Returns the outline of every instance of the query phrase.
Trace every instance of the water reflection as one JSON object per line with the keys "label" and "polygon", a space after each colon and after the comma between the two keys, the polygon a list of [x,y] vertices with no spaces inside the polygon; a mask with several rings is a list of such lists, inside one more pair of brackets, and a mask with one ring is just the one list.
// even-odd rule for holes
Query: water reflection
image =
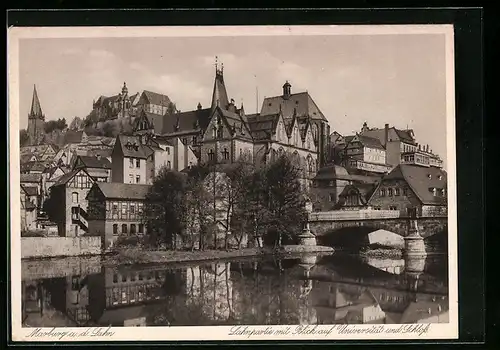
{"label": "water reflection", "polygon": [[321,257],[310,255],[301,258],[284,260],[246,260],[177,267],[160,266],[136,269],[100,267],[98,273],[31,279],[25,276],[22,283],[23,301],[23,325],[28,326],[115,326],[273,324],[343,324],[448,322],[448,294],[446,257],[430,257],[421,261],[381,260],[335,255]]}

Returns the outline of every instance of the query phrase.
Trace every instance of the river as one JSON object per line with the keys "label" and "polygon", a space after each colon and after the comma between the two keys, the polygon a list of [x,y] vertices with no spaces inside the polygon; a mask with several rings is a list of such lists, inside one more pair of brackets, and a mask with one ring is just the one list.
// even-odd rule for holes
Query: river
{"label": "river", "polygon": [[240,259],[202,264],[167,265],[139,268],[121,267],[113,268],[103,266],[98,257],[90,259],[77,258],[40,262],[23,262],[22,301],[23,325],[28,327],[97,326],[146,326],[267,324],[272,325],[301,324],[391,324],[424,322],[437,323],[448,322],[448,284],[446,255],[433,255],[423,259],[410,261],[401,259],[361,258],[357,256],[334,254],[330,255],[307,255],[293,259],[277,260],[272,258]]}

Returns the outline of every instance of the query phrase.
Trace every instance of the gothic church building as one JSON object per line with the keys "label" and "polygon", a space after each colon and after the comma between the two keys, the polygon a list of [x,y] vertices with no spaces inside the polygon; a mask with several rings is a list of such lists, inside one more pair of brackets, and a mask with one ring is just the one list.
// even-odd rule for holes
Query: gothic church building
{"label": "gothic church building", "polygon": [[328,121],[307,92],[292,93],[291,84],[287,81],[283,86],[283,94],[264,99],[260,113],[246,115],[243,104],[238,108],[228,96],[224,80],[223,65],[216,65],[216,69],[211,104],[209,108],[203,108],[199,103],[196,110],[177,113],[167,113],[153,123],[147,112],[141,112],[136,122],[135,133],[166,140],[179,137],[186,145],[190,145],[197,156],[200,163],[225,164],[242,160],[251,161],[258,166],[270,163],[282,155],[287,155],[302,170],[304,179],[314,177],[318,169],[327,160],[326,153],[329,148],[329,128]]}

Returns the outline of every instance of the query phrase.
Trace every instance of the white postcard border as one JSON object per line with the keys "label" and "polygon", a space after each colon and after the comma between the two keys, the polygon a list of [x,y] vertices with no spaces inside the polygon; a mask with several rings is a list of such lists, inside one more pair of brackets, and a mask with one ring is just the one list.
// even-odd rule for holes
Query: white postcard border
{"label": "white postcard border", "polygon": [[[11,210],[10,245],[11,259],[10,264],[12,337],[13,341],[130,341],[149,340],[153,341],[228,340],[336,340],[431,339],[458,339],[458,284],[456,182],[454,44],[453,25],[319,25],[317,26],[219,26],[207,27],[203,26],[183,27],[28,27],[24,28],[12,27],[8,29],[8,84],[10,200]],[[295,35],[369,35],[399,34],[403,35],[426,34],[444,34],[446,39],[446,57],[447,139],[449,270],[449,314],[450,322],[445,324],[431,324],[425,332],[419,333],[423,326],[412,325],[414,329],[406,327],[406,331],[401,330],[403,325],[384,325],[384,331],[377,333],[371,330],[374,325],[320,325],[308,335],[303,327],[301,332],[297,332],[299,326],[248,326],[247,333],[230,335],[238,332],[235,326],[151,327],[75,328],[21,328],[21,305],[20,222],[19,215],[21,202],[16,190],[20,188],[19,139],[19,40],[31,38],[149,37],[268,36]],[[391,333],[391,329],[401,328],[399,332]],[[271,328],[271,334],[266,334],[265,328]],[[40,335],[34,337],[33,332]],[[264,334],[257,334],[259,330]]]}

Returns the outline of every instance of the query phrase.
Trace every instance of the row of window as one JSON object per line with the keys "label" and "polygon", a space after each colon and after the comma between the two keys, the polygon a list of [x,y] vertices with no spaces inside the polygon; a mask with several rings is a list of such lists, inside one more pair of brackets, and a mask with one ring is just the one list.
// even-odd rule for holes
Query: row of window
{"label": "row of window", "polygon": [[148,300],[159,299],[159,297],[156,292],[158,288],[155,284],[150,284],[146,285],[127,286],[119,287],[113,287],[111,294],[111,299],[107,304],[113,305],[126,304],[144,301]]}
{"label": "row of window", "polygon": [[[144,232],[144,224],[137,224],[139,225],[134,224],[130,224],[130,234],[143,234]],[[128,225],[126,224],[122,224],[121,227],[121,234],[118,229],[118,224],[113,224],[113,235],[126,234],[128,234]]]}
{"label": "row of window", "polygon": [[135,164],[135,168],[140,168],[140,159],[138,158],[129,158],[129,168],[134,168],[134,164]]}
{"label": "row of window", "polygon": [[130,282],[148,280],[160,280],[162,277],[160,271],[149,271],[147,272],[143,272],[124,274],[120,274],[121,279],[117,273],[113,274],[113,283],[118,283],[119,279],[121,282],[125,282],[130,281]]}
{"label": "row of window", "polygon": [[140,184],[141,182],[141,176],[139,175],[135,175],[135,183],[134,180],[134,176],[133,174],[129,174],[129,184],[134,184],[132,183]]}
{"label": "row of window", "polygon": [[144,204],[139,202],[106,202],[106,213],[108,218],[115,219],[132,219],[138,216],[142,215]]}
{"label": "row of window", "polygon": [[94,182],[87,175],[83,174],[79,174],[73,178],[69,183],[68,186],[74,188],[91,188]]}
{"label": "row of window", "polygon": [[396,196],[400,196],[402,192],[402,194],[402,195],[407,196],[408,192],[408,190],[407,188],[403,188],[401,192],[401,189],[399,188],[382,188],[380,191],[380,196],[383,197],[387,196],[389,197]]}

